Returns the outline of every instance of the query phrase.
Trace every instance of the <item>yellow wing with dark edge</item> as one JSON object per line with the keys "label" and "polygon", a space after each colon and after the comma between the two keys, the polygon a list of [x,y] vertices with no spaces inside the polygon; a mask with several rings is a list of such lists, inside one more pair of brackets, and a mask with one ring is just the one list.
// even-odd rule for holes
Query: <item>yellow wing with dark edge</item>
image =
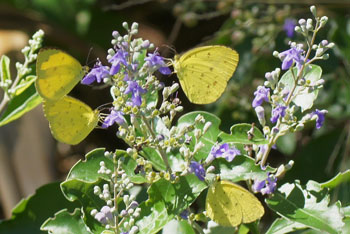
{"label": "yellow wing with dark edge", "polygon": [[54,49],[42,49],[39,53],[37,58],[36,69],[37,75],[36,84],[36,88],[41,97],[44,99],[52,101],[58,100],[70,92],[79,81],[81,80],[85,73],[80,64],[77,60],[68,54],[60,50]]}
{"label": "yellow wing with dark edge", "polygon": [[80,143],[97,125],[99,117],[99,111],[94,111],[88,106],[84,103],[74,98],[66,96],[61,99],[54,102],[44,101],[43,106],[45,115],[49,122],[51,131],[54,138],[61,142],[74,145]]}
{"label": "yellow wing with dark edge", "polygon": [[229,47],[221,46],[205,46],[190,50],[178,58],[178,56],[175,56],[174,69],[178,76],[183,90],[190,101],[197,104],[208,104],[214,102],[221,96],[225,89],[228,81],[233,75],[239,60],[239,56],[237,52]]}
{"label": "yellow wing with dark edge", "polygon": [[217,223],[222,226],[236,226],[242,223],[249,223],[254,221],[262,217],[264,213],[264,209],[259,200],[251,193],[242,187],[231,182],[225,181],[220,181],[212,185],[209,189],[206,200],[206,210],[208,217]]}

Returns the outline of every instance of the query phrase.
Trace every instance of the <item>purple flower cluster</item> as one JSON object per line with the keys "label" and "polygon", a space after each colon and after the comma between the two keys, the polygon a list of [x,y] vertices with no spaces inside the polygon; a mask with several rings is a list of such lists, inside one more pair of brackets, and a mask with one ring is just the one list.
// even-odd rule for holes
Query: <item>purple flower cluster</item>
{"label": "purple flower cluster", "polygon": [[100,209],[102,210],[96,214],[95,217],[96,220],[103,224],[106,224],[113,221],[113,215],[111,211],[111,208],[108,206],[104,206]]}
{"label": "purple flower cluster", "polygon": [[223,143],[225,144],[218,145],[214,145],[211,149],[211,151],[208,156],[206,160],[206,164],[208,164],[214,160],[216,158],[224,158],[229,162],[231,162],[237,154],[238,155],[242,153],[235,147],[234,146],[230,147],[228,143]]}
{"label": "purple flower cluster", "polygon": [[272,110],[272,115],[270,120],[271,120],[272,123],[276,123],[278,119],[284,117],[286,113],[285,111],[287,107],[285,106],[280,105],[276,107]]}
{"label": "purple flower cluster", "polygon": [[154,52],[155,53],[148,53],[148,55],[145,59],[145,60],[150,68],[153,70],[159,70],[159,72],[165,75],[167,75],[171,74],[171,70],[169,68],[165,63],[163,57],[161,57],[157,51],[156,49]]}
{"label": "purple flower cluster", "polygon": [[296,25],[296,21],[293,19],[288,19],[290,18],[286,19],[284,23],[283,28],[286,33],[287,37],[291,37],[290,38],[294,36],[294,30]]}
{"label": "purple flower cluster", "polygon": [[268,173],[268,175],[267,179],[261,181],[257,180],[254,183],[252,187],[253,191],[255,192],[259,192],[263,194],[270,194],[274,192],[276,188],[277,182],[277,178],[276,178]]}
{"label": "purple flower cluster", "polygon": [[270,89],[265,87],[266,86],[258,86],[257,90],[254,93],[255,97],[252,103],[253,108],[258,107],[256,106],[261,106],[263,102],[264,101],[268,102],[269,100],[270,93]]}
{"label": "purple flower cluster", "polygon": [[98,61],[88,74],[82,79],[81,83],[86,85],[90,85],[91,84],[95,81],[97,81],[97,83],[101,83],[103,80],[103,78],[105,78],[109,77],[109,67],[107,66],[102,66],[101,62],[99,61]]}
{"label": "purple flower cluster", "polygon": [[123,49],[119,49],[115,55],[110,59],[109,60],[109,61],[111,64],[112,65],[110,71],[110,75],[114,75],[118,73],[120,70],[121,64],[122,64],[127,67],[128,64],[127,61],[128,52],[123,51]]}
{"label": "purple flower cluster", "polygon": [[325,110],[319,110],[317,109],[313,112],[312,112],[311,116],[314,117],[312,116],[317,116],[316,119],[316,127],[317,129],[321,128],[323,124],[325,119],[325,114],[328,112]]}
{"label": "purple flower cluster", "polygon": [[190,173],[194,173],[198,178],[199,179],[202,181],[204,181],[206,173],[204,167],[199,163],[195,161],[191,161],[189,171]]}
{"label": "purple flower cluster", "polygon": [[109,115],[105,118],[103,124],[102,123],[102,128],[107,128],[115,123],[119,124],[120,125],[125,124],[125,121],[123,117],[123,112],[119,111],[117,111],[113,109]]}
{"label": "purple flower cluster", "polygon": [[146,92],[146,90],[141,87],[136,81],[127,81],[128,85],[124,93],[126,94],[130,94],[130,92],[132,96],[131,98],[132,102],[132,106],[140,106],[142,103],[141,94],[147,93]]}
{"label": "purple flower cluster", "polygon": [[291,46],[291,49],[285,51],[280,53],[279,56],[282,60],[282,70],[286,70],[290,68],[293,64],[295,62],[298,69],[299,71],[304,63],[304,61],[305,57],[303,56],[304,52],[305,51],[296,46]]}
{"label": "purple flower cluster", "polygon": [[[130,101],[126,101],[126,105],[135,107],[136,106],[141,106],[142,102],[142,95],[148,91],[135,79],[143,75],[139,73],[141,68],[139,63],[142,62],[134,59],[134,53],[128,52],[129,50],[130,43],[126,41],[114,43],[114,52],[109,52],[108,62],[111,64],[108,66],[103,66],[99,60],[91,70],[81,81],[82,84],[89,85],[96,81],[98,83],[102,83],[105,77],[113,80],[113,76],[119,73],[123,76],[126,87],[124,93],[125,95],[129,95]],[[152,73],[158,70],[161,73],[166,75],[171,74],[171,71],[165,62],[163,57],[161,57],[156,49],[153,53],[148,53],[148,56],[144,60],[145,64],[143,67],[147,68],[149,73]],[[110,114],[105,118],[102,127],[106,128],[116,123],[120,125],[125,123],[123,116],[125,114],[120,111],[112,110]],[[149,41],[144,41],[148,43],[143,43],[142,49],[146,49],[149,48]],[[112,35],[116,39],[120,34],[115,30]]]}

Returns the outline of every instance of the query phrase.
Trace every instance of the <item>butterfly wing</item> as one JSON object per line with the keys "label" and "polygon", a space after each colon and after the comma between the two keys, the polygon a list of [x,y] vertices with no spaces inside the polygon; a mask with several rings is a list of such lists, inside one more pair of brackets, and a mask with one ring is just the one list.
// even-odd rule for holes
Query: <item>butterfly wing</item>
{"label": "butterfly wing", "polygon": [[233,191],[233,195],[239,202],[240,207],[241,205],[242,215],[242,222],[245,223],[250,223],[262,217],[264,213],[264,209],[262,205],[258,199],[251,193],[247,190],[240,186],[229,182],[225,182],[230,184],[229,187],[233,187],[234,188],[229,190]]}
{"label": "butterfly wing", "polygon": [[240,186],[230,182],[226,181],[215,182],[217,183],[210,187],[207,195],[206,206],[207,215],[214,221],[219,224],[223,226],[236,226],[242,223],[249,223],[261,218],[264,213],[264,208],[256,197],[248,191]]}
{"label": "butterfly wing", "polygon": [[84,75],[84,72],[79,62],[74,58],[68,54],[60,50],[54,49],[42,49],[39,53],[37,58],[36,69],[37,74],[36,85],[37,90],[41,97],[47,100],[53,101],[58,100],[71,91],[77,83],[81,80]]}
{"label": "butterfly wing", "polygon": [[197,48],[191,50],[182,55],[179,59],[175,59],[174,66],[180,81],[181,86],[186,95],[192,103],[201,104],[206,104],[214,102],[221,96],[225,89],[228,81],[232,76],[238,63],[239,57],[238,53],[229,47],[221,46],[206,46]]}
{"label": "butterfly wing", "polygon": [[45,115],[49,122],[52,134],[58,141],[74,145],[80,143],[97,125],[99,117],[99,113],[96,111],[94,111],[88,106],[84,103],[74,98],[66,96],[61,99],[54,102],[44,101],[43,106]]}
{"label": "butterfly wing", "polygon": [[235,226],[239,225],[242,221],[242,209],[239,202],[227,187],[222,181],[220,181],[211,186],[207,194],[206,203],[206,212],[209,218],[210,218],[217,223],[222,226]]}

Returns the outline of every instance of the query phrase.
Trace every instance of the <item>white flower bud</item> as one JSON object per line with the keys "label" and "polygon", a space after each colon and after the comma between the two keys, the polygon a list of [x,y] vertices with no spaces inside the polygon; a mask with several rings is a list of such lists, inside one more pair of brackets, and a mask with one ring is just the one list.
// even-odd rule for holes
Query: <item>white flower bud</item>
{"label": "white flower bud", "polygon": [[322,18],[321,16],[320,23],[320,27],[322,27],[327,23],[328,19],[328,17],[327,16],[323,16]]}
{"label": "white flower bud", "polygon": [[201,137],[202,133],[200,129],[195,129],[194,131],[194,135],[196,139],[199,139]]}
{"label": "white flower bud", "polygon": [[199,151],[201,148],[205,146],[201,141],[200,142],[196,144],[194,149],[194,153]]}
{"label": "white flower bud", "polygon": [[332,48],[336,45],[332,42],[328,44],[327,47],[328,48]]}
{"label": "white flower bud", "polygon": [[176,112],[182,112],[184,108],[182,107],[184,106],[177,106],[175,109]]}
{"label": "white flower bud", "polygon": [[257,106],[255,109],[259,122],[262,126],[265,126],[266,122],[264,111],[264,108],[261,106]]}
{"label": "white flower bud", "polygon": [[123,198],[123,200],[125,204],[129,204],[130,198],[130,196],[128,195],[124,195]]}
{"label": "white flower bud", "polygon": [[197,123],[202,122],[203,124],[205,120],[203,116],[199,114],[198,114],[195,119],[196,124]]}
{"label": "white flower bud", "polygon": [[203,128],[203,134],[205,134],[211,126],[213,124],[210,122],[206,122]]}
{"label": "white flower bud", "polygon": [[215,167],[212,165],[207,168],[206,173],[210,173],[214,171],[215,171]]}
{"label": "white flower bud", "polygon": [[127,22],[123,22],[122,24],[123,28],[125,28],[127,31],[129,28],[128,23]]}
{"label": "white flower bud", "polygon": [[138,30],[139,24],[137,22],[133,22],[131,28],[131,30]]}
{"label": "white flower bud", "polygon": [[317,13],[316,8],[313,4],[310,8],[311,13],[312,13],[315,18],[317,17]]}
{"label": "white flower bud", "polygon": [[171,93],[171,91],[169,87],[164,87],[163,92],[162,91],[163,98],[164,100],[168,98]]}
{"label": "white flower bud", "polygon": [[94,209],[90,212],[91,216],[95,216],[98,212],[97,209]]}
{"label": "white flower bud", "polygon": [[176,92],[179,88],[179,84],[178,83],[174,83],[170,88],[171,92],[172,93]]}
{"label": "white flower bud", "polygon": [[133,226],[129,232],[129,234],[136,234],[139,230],[140,229],[136,226]]}
{"label": "white flower bud", "polygon": [[294,31],[300,33],[302,32],[302,30],[300,26],[295,26]]}
{"label": "white flower bud", "polygon": [[305,25],[306,24],[306,20],[304,19],[299,19],[298,23],[301,25]]}

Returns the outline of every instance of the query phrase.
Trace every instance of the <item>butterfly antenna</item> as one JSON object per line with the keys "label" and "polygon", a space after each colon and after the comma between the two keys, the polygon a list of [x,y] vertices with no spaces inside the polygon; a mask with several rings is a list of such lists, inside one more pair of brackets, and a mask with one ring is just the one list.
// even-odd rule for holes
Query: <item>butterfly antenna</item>
{"label": "butterfly antenna", "polygon": [[113,103],[112,102],[108,102],[108,103],[103,104],[97,107],[96,109],[100,111],[100,110],[104,110],[109,109],[110,111],[111,107],[109,106],[113,106]]}
{"label": "butterfly antenna", "polygon": [[169,56],[170,52],[169,54],[169,51],[172,51],[174,55],[177,54],[176,49],[175,50],[174,46],[170,46],[167,44],[162,44],[162,47],[165,47],[166,49],[164,53],[164,56]]}
{"label": "butterfly antenna", "polygon": [[[85,64],[86,64],[87,67],[89,64],[89,62],[88,61],[93,49],[93,47],[90,47],[86,60]],[[97,60],[93,60],[94,62]]]}

